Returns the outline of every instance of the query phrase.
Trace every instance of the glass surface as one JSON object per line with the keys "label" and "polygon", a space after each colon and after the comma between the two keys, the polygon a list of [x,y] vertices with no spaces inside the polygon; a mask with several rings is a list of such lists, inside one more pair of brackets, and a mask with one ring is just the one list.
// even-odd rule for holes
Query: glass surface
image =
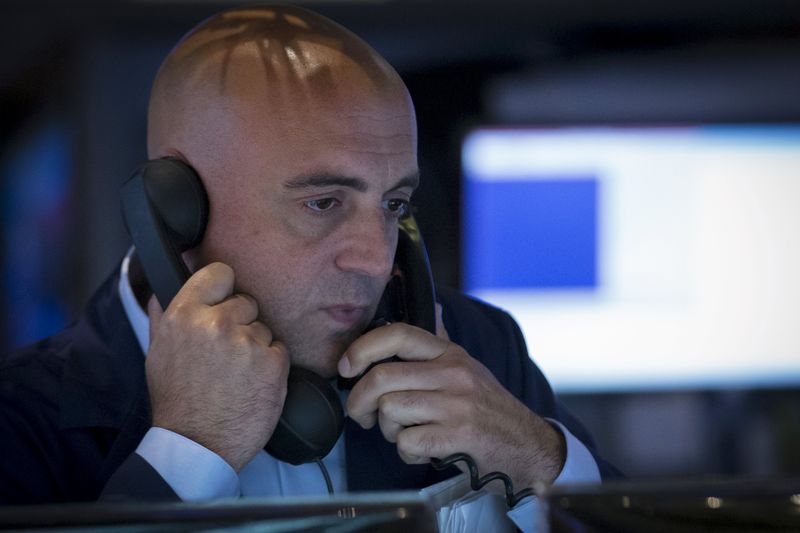
{"label": "glass surface", "polygon": [[658,533],[707,532],[737,533],[763,531],[800,531],[800,480],[768,480],[697,481],[658,483],[621,483],[596,486],[551,487],[542,494],[539,519],[543,531],[558,533],[601,531]]}
{"label": "glass surface", "polygon": [[0,507],[0,529],[7,530],[68,531],[72,532],[81,531],[229,531],[264,532],[315,531],[407,533],[409,531],[436,532],[436,518],[427,501],[415,492],[342,494],[335,497],[311,497],[223,500],[210,503],[161,503],[149,504],[119,503],[101,503],[34,506]]}

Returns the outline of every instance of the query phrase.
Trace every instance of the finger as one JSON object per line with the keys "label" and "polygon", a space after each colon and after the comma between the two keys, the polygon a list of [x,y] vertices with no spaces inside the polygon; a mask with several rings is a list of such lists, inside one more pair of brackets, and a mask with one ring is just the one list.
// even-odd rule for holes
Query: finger
{"label": "finger", "polygon": [[238,293],[232,295],[220,303],[213,307],[214,311],[219,313],[227,319],[232,321],[237,324],[249,324],[258,318],[258,306],[257,302],[252,296],[242,293]]}
{"label": "finger", "polygon": [[[284,343],[280,341],[274,341],[270,343],[270,347],[274,353],[287,360],[287,362],[289,358],[289,354],[288,349]],[[288,365],[286,371],[288,372]]]}
{"label": "finger", "polygon": [[446,366],[432,365],[428,362],[396,362],[381,364],[374,367],[362,378],[355,385],[348,396],[346,408],[349,417],[367,429],[375,424],[380,398],[386,394],[402,391],[433,391],[441,389],[449,380]]}
{"label": "finger", "polygon": [[261,343],[267,348],[279,343],[273,343],[273,336],[271,330],[263,323],[256,320],[244,326],[250,335]]}
{"label": "finger", "polygon": [[149,338],[151,343],[163,315],[163,310],[154,293],[148,301],[147,312],[149,320]]}
{"label": "finger", "polygon": [[443,314],[443,309],[442,305],[437,302],[435,305],[436,327],[436,333],[437,337],[441,338],[447,341],[451,340],[450,339],[444,325],[442,316]]}
{"label": "finger", "polygon": [[411,455],[401,451],[398,448],[398,454],[403,461],[407,464],[411,465],[426,464],[430,462],[430,458]]}
{"label": "finger", "polygon": [[388,442],[395,443],[397,435],[401,431],[407,427],[394,420],[383,417],[379,415],[378,418],[379,427],[384,437]]}
{"label": "finger", "polygon": [[281,360],[284,364],[280,366],[280,372],[281,374],[279,382],[283,383],[287,382],[290,369],[289,353],[285,344],[280,341],[273,341],[270,345],[270,352],[272,356]]}
{"label": "finger", "polygon": [[441,423],[448,418],[450,413],[446,407],[450,403],[445,394],[433,391],[400,391],[386,394],[380,397],[378,404],[378,420],[379,426],[385,438],[390,442],[396,442],[396,437],[398,433],[407,427],[432,423]]}
{"label": "finger", "polygon": [[410,464],[419,464],[429,462],[431,458],[442,458],[458,451],[454,445],[452,435],[447,432],[445,428],[437,424],[429,424],[409,427],[398,433],[396,444],[398,453],[403,460]]}
{"label": "finger", "polygon": [[352,377],[360,374],[372,363],[395,356],[408,361],[420,361],[434,359],[445,353],[449,343],[443,339],[439,338],[420,328],[402,323],[395,323],[377,328],[356,339],[345,352],[339,362],[338,371],[344,377]]}
{"label": "finger", "polygon": [[223,263],[214,262],[196,271],[181,288],[173,302],[201,304],[210,306],[218,304],[233,294],[234,284],[234,273],[231,267]]}

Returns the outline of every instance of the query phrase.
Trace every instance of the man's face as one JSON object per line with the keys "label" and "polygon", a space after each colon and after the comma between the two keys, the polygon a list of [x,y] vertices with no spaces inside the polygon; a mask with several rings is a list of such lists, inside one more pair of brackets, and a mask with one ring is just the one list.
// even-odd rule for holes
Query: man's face
{"label": "man's face", "polygon": [[260,319],[271,329],[275,338],[287,344],[293,364],[307,367],[327,377],[335,375],[338,357],[370,321],[391,272],[396,245],[398,219],[405,210],[417,181],[416,130],[413,108],[404,89],[384,93],[345,88],[329,98],[306,98],[294,96],[277,102],[258,84],[244,84],[222,97],[209,97],[198,116],[178,134],[176,146],[201,175],[210,196],[210,218],[204,241],[188,257],[195,268],[216,260],[234,268],[237,290],[255,296],[260,306]]}

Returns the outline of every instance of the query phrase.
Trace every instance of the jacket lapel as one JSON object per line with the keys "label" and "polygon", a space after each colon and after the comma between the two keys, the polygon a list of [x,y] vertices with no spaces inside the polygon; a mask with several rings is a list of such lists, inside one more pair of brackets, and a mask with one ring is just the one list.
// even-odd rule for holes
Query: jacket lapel
{"label": "jacket lapel", "polygon": [[348,492],[369,491],[418,490],[458,474],[458,470],[454,467],[442,472],[434,470],[430,465],[408,465],[401,460],[396,450],[396,445],[385,440],[377,425],[370,430],[365,430],[348,418],[345,425],[345,439],[347,466]]}

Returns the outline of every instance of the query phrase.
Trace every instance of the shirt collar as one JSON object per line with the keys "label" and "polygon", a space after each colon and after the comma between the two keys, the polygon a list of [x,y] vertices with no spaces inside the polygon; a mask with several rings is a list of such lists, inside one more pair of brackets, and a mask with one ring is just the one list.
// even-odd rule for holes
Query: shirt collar
{"label": "shirt collar", "polygon": [[138,302],[131,286],[129,278],[129,266],[131,258],[136,248],[131,246],[122,262],[119,281],[118,290],[124,311],[137,339],[142,352],[146,355],[149,347],[149,318]]}

